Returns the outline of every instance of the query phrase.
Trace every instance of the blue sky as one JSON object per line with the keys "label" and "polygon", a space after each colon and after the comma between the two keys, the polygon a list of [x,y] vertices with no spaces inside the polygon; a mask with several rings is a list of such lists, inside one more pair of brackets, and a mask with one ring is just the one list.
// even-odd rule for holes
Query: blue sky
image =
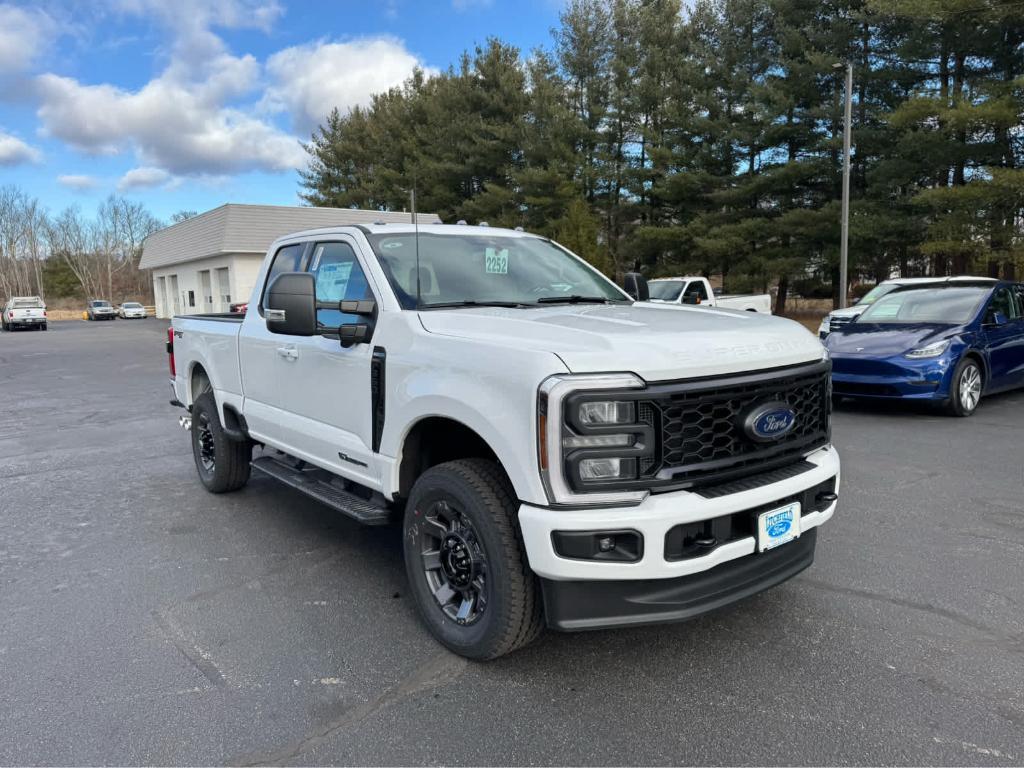
{"label": "blue sky", "polygon": [[141,201],[163,220],[182,208],[203,211],[226,202],[297,204],[297,170],[306,158],[298,144],[334,105],[343,110],[404,79],[415,65],[436,71],[456,62],[461,52],[496,35],[526,51],[551,44],[550,29],[557,24],[561,0],[322,0],[125,0],[0,2],[0,185],[16,184],[53,211],[75,203],[88,213],[111,192]]}

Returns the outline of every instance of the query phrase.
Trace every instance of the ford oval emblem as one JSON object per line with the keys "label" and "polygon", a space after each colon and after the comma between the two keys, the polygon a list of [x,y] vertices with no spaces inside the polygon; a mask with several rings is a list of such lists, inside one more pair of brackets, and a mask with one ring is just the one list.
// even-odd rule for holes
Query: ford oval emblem
{"label": "ford oval emblem", "polygon": [[743,428],[748,437],[757,442],[767,442],[777,440],[792,430],[796,422],[796,413],[784,402],[773,402],[760,405],[749,412],[743,422]]}
{"label": "ford oval emblem", "polygon": [[767,533],[770,537],[775,538],[785,535],[791,527],[791,521],[787,519],[783,519],[775,522],[767,528]]}

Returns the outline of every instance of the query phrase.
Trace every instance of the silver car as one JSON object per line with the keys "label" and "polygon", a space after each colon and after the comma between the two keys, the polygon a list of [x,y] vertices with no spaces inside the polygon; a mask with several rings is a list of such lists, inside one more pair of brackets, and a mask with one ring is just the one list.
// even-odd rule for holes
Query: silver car
{"label": "silver car", "polygon": [[142,319],[146,318],[147,314],[143,305],[137,302],[123,302],[117,309],[117,316],[124,319]]}
{"label": "silver car", "polygon": [[114,320],[117,316],[116,311],[109,301],[92,299],[88,301],[86,311],[87,319],[92,321],[99,320]]}

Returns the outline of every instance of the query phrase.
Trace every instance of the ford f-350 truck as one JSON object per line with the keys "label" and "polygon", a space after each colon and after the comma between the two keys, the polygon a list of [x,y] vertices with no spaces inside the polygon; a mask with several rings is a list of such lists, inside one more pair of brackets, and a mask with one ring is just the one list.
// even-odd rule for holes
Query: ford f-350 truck
{"label": "ford f-350 truck", "polygon": [[[211,493],[241,489],[253,469],[366,524],[400,523],[410,590],[425,625],[449,650],[483,660],[507,653],[534,639],[543,627],[576,630],[686,619],[781,583],[812,564],[817,530],[836,510],[841,465],[830,438],[830,362],[818,339],[794,322],[748,312],[638,302],[582,260],[543,236],[482,226],[390,224],[319,229],[281,238],[270,247],[245,314],[175,316],[167,340],[174,404],[183,406],[199,479]],[[642,277],[630,275],[633,295],[644,293]]]}

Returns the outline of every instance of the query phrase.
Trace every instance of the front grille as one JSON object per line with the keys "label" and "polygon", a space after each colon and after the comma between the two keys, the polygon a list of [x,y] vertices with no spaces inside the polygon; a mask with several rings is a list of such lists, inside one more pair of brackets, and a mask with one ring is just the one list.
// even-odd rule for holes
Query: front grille
{"label": "front grille", "polygon": [[[829,365],[824,363],[768,371],[731,378],[651,386],[642,400],[639,411],[642,422],[649,419],[654,428],[657,444],[654,458],[640,466],[641,479],[654,491],[705,486],[766,471],[792,462],[828,443],[830,418]],[[756,442],[745,433],[742,423],[745,416],[761,403],[784,402],[796,413],[795,425],[788,433],[770,442]]]}
{"label": "front grille", "polygon": [[835,331],[851,323],[855,318],[847,316],[835,316],[830,318],[829,323],[829,328],[830,332]]}

